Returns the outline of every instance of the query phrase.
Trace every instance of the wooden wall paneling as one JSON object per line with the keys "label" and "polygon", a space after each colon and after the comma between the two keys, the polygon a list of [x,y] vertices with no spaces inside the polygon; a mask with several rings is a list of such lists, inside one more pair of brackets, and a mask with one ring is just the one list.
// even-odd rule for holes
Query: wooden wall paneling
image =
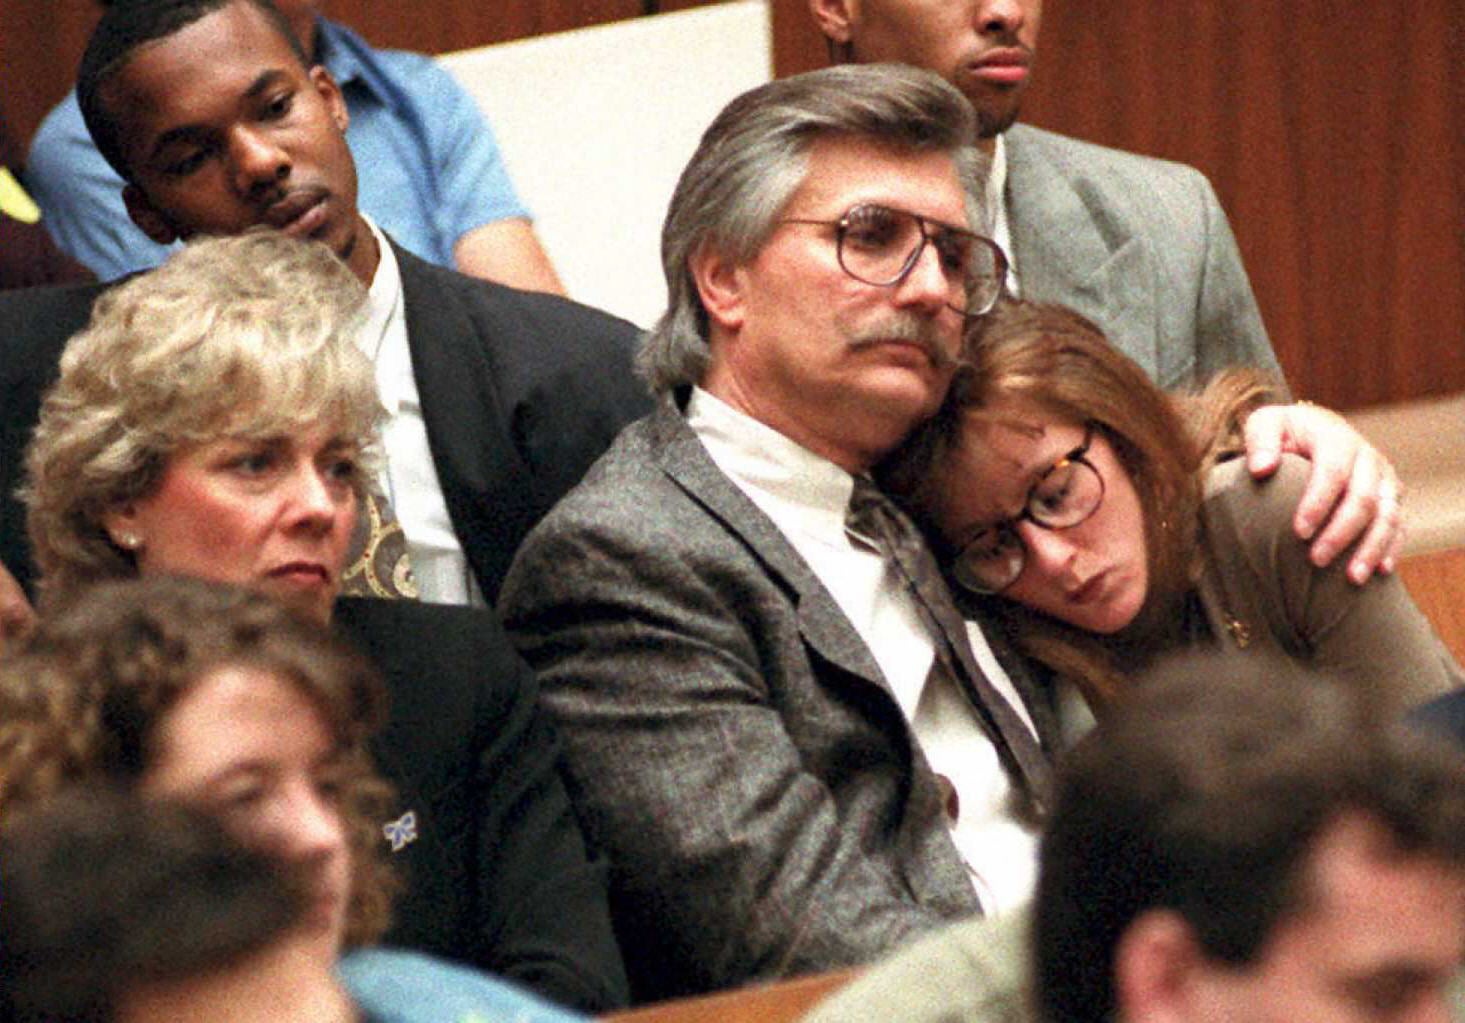
{"label": "wooden wall paneling", "polygon": [[[716,0],[517,0],[488,3],[472,0],[320,0],[325,14],[357,29],[375,45],[437,53],[459,50],[528,36],[568,30],[660,12],[705,5]],[[76,66],[100,10],[93,0],[0,0],[0,105],[12,134],[25,147],[43,115],[72,87]]]}
{"label": "wooden wall paneling", "polygon": [[[1045,4],[1036,78],[1024,112],[1025,121],[1093,141],[1194,164],[1210,177],[1229,215],[1277,350],[1295,392],[1343,408],[1465,390],[1465,61],[1465,5],[1455,0],[1415,0],[1404,18],[1393,5],[1341,8],[1337,0],[1255,0],[1244,9],[1202,0],[1157,5],[1147,0],[1109,0],[1101,9],[1071,1]],[[780,75],[824,65],[824,47],[808,16],[806,0],[774,0],[775,62]]]}
{"label": "wooden wall paneling", "polygon": [[770,19],[772,24],[775,76],[782,77],[824,67],[829,63],[827,46],[822,35],[815,26],[809,13],[807,0],[770,0]]}
{"label": "wooden wall paneling", "polygon": [[44,114],[65,95],[74,80],[76,67],[100,10],[91,0],[0,0],[0,105],[13,141],[24,150]]}
{"label": "wooden wall paneling", "polygon": [[636,17],[643,15],[643,0],[516,0],[485,3],[474,0],[417,0],[409,4],[398,0],[325,0],[323,7],[329,16],[355,27],[376,45],[439,53]]}
{"label": "wooden wall paneling", "polygon": [[1457,548],[1404,559],[1399,565],[1399,574],[1415,602],[1430,621],[1440,638],[1458,662],[1465,666],[1465,550]]}

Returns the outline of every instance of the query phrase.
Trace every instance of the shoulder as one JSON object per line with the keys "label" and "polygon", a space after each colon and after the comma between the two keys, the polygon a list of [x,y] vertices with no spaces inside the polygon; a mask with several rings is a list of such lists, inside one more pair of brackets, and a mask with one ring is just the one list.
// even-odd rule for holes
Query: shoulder
{"label": "shoulder", "polygon": [[517,656],[495,613],[485,608],[363,597],[342,597],[335,603],[333,621],[338,634],[378,664],[392,689],[400,676],[405,675],[405,685],[433,689],[450,684],[466,670],[476,678],[495,679],[495,688],[510,687],[512,678],[527,671]]}
{"label": "shoulder", "polygon": [[0,334],[0,377],[8,381],[25,377],[43,380],[42,387],[53,379],[62,353],[71,336],[87,325],[94,302],[109,286],[104,283],[19,289],[0,291],[0,322],[4,327]]}
{"label": "shoulder", "polygon": [[34,172],[45,168],[47,173],[55,173],[51,169],[53,160],[70,160],[75,158],[75,151],[84,149],[95,152],[95,147],[85,126],[74,88],[44,116],[34,135],[26,163]]}
{"label": "shoulder", "polygon": [[444,299],[453,301],[470,314],[525,327],[547,330],[573,328],[591,336],[613,337],[630,346],[641,331],[631,323],[603,311],[560,296],[516,289],[474,277],[427,262],[394,245],[401,274],[409,322],[414,313],[425,314],[440,310]]}
{"label": "shoulder", "polygon": [[1251,476],[1242,457],[1213,466],[1204,481],[1201,517],[1203,543],[1211,563],[1225,578],[1239,572],[1257,592],[1305,592],[1315,581],[1316,571],[1308,558],[1306,545],[1294,533],[1292,521],[1308,478],[1310,463],[1302,457],[1286,454],[1274,474],[1261,480]]}
{"label": "shoulder", "polygon": [[529,535],[523,547],[529,549],[565,539],[633,546],[643,544],[660,549],[676,542],[679,537],[667,531],[673,521],[685,526],[690,502],[666,472],[663,463],[665,450],[658,421],[665,413],[659,409],[625,427],[606,451],[592,466],[583,479],[559,501]]}
{"label": "shoulder", "polygon": [[571,1023],[584,1017],[556,1007],[512,985],[479,972],[422,954],[379,948],[350,951],[338,961],[337,972],[347,990],[368,1018],[386,1023],[466,1023],[473,1020],[511,1019],[519,1023]]}
{"label": "shoulder", "polygon": [[1279,515],[1288,523],[1302,497],[1310,473],[1311,463],[1305,458],[1292,454],[1284,454],[1276,471],[1265,478],[1257,479],[1249,472],[1244,458],[1233,458],[1216,465],[1207,473],[1203,490],[1204,507],[1208,511],[1221,510],[1233,515],[1244,516],[1247,521],[1270,521]]}
{"label": "shoulder", "polygon": [[992,918],[977,918],[953,924],[913,943],[871,967],[817,1008],[804,1023],[874,1023],[897,1019],[910,1023],[941,1023],[955,1019],[983,1020],[987,1023],[1020,1023],[1026,1016],[1025,973],[1028,920],[1025,912]]}
{"label": "shoulder", "polygon": [[1111,179],[1124,182],[1169,183],[1191,188],[1202,186],[1210,190],[1205,177],[1199,170],[1183,163],[1147,156],[1072,138],[1041,129],[1019,124],[1010,129],[1006,136],[1010,158],[1020,165],[1024,160],[1043,159],[1071,176],[1100,182]]}
{"label": "shoulder", "polygon": [[458,81],[433,56],[413,51],[376,48],[348,27],[321,17],[317,23],[325,46],[325,64],[335,77],[349,79],[359,73],[364,75],[370,87],[380,90],[385,86],[393,95],[378,97],[393,103],[405,102],[417,108],[423,116],[441,116],[445,111],[461,117],[463,106],[476,113],[476,105]]}
{"label": "shoulder", "polygon": [[717,470],[690,429],[676,419],[677,413],[663,406],[624,429],[606,453],[530,533],[516,555],[500,600],[511,631],[517,629],[516,616],[529,607],[553,608],[561,603],[639,600],[679,599],[691,590],[710,594],[741,585],[749,571],[750,551],[737,529],[730,527],[708,502],[738,501],[742,493]]}

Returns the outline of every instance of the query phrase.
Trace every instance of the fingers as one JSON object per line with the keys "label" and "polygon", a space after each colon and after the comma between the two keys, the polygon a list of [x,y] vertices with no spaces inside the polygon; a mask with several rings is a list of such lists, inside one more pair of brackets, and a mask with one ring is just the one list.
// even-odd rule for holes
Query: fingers
{"label": "fingers", "polygon": [[1403,488],[1391,466],[1385,463],[1386,474],[1382,479],[1376,515],[1360,542],[1351,554],[1347,571],[1349,579],[1356,584],[1362,585],[1376,572],[1384,575],[1394,571],[1401,556],[1406,535],[1403,513]]}
{"label": "fingers", "polygon": [[1264,478],[1274,472],[1280,463],[1285,421],[1285,406],[1267,406],[1254,411],[1243,424],[1243,432],[1248,470],[1254,478]]}
{"label": "fingers", "polygon": [[1376,571],[1391,571],[1401,551],[1403,542],[1401,488],[1391,465],[1370,445],[1364,444],[1359,449],[1346,482],[1346,490],[1311,545],[1310,558],[1319,568],[1331,563],[1340,553],[1356,543],[1349,557],[1347,576],[1354,584],[1363,584]]}

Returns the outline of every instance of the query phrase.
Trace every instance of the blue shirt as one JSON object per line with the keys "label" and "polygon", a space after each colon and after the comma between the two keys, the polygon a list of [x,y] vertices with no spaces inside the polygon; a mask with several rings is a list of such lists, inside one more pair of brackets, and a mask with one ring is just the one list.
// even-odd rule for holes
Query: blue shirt
{"label": "blue shirt", "polygon": [[370,1023],[583,1023],[587,1018],[558,1007],[503,980],[463,967],[416,953],[370,947],[346,953],[337,964],[337,972],[345,988]]}
{"label": "blue shirt", "polygon": [[[453,246],[467,231],[492,222],[528,215],[514,190],[491,130],[474,102],[450,74],[428,56],[402,51],[373,49],[358,34],[321,17],[317,21],[319,58],[341,87],[351,117],[346,137],[358,170],[358,206],[402,246],[427,261],[453,268]],[[130,221],[121,198],[123,183],[95,147],[87,131],[73,90],[44,120],[33,141],[26,167],[26,182],[43,212],[43,222],[60,247],[105,280],[160,264],[174,248],[153,243]]]}

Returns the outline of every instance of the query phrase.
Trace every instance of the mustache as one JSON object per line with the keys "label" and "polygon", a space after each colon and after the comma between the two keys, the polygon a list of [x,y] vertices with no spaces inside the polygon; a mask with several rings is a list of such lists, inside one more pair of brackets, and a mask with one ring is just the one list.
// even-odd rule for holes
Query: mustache
{"label": "mustache", "polygon": [[955,369],[959,361],[949,350],[948,332],[941,329],[933,319],[910,313],[892,313],[888,317],[859,329],[850,340],[850,347],[856,350],[894,341],[914,344],[921,348],[935,368],[945,370]]}

